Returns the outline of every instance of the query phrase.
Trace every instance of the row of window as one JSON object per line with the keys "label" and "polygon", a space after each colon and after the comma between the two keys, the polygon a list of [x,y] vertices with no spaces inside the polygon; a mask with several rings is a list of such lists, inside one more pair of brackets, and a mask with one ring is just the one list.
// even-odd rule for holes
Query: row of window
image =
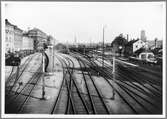
{"label": "row of window", "polygon": [[[5,30],[6,32],[6,34],[13,34],[15,33],[11,30]],[[22,36],[22,33],[20,32],[15,32],[16,35],[18,35]]]}
{"label": "row of window", "polygon": [[[136,45],[136,47],[137,49],[139,45]],[[142,46],[144,46],[143,44]]]}
{"label": "row of window", "polygon": [[6,37],[6,42],[12,42],[12,38],[10,37]]}
{"label": "row of window", "polygon": [[14,32],[10,30],[5,30],[7,34],[14,34]]}

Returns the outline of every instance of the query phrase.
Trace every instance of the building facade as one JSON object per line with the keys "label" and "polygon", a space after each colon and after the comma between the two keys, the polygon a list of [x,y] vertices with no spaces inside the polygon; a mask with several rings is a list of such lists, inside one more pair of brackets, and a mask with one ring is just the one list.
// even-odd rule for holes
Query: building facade
{"label": "building facade", "polygon": [[8,51],[13,52],[14,50],[14,25],[10,23],[6,18],[5,21],[5,53],[10,52]]}
{"label": "building facade", "polygon": [[24,30],[22,30],[15,25],[11,24],[6,18],[5,20],[5,53],[10,52],[8,51],[12,52],[21,50],[22,46],[22,40],[23,34],[22,36],[23,31]]}
{"label": "building facade", "polygon": [[126,44],[125,49],[125,54],[126,56],[130,56],[133,55],[141,49],[143,49],[141,48],[145,49],[146,43],[140,39],[134,40],[134,39],[130,41]]}
{"label": "building facade", "polygon": [[16,26],[14,28],[14,51],[18,51],[22,49],[22,44],[23,34],[23,30],[22,30]]}
{"label": "building facade", "polygon": [[133,43],[133,52],[135,52],[140,49],[140,48],[145,47],[146,43],[142,40],[141,39],[137,40],[137,41]]}
{"label": "building facade", "polygon": [[34,49],[37,50],[42,48],[43,47],[43,43],[47,43],[47,34],[40,30],[41,29],[35,28],[33,29],[28,31],[28,36],[32,38],[34,42]]}
{"label": "building facade", "polygon": [[22,46],[22,50],[33,50],[34,48],[34,40],[26,34],[23,34]]}

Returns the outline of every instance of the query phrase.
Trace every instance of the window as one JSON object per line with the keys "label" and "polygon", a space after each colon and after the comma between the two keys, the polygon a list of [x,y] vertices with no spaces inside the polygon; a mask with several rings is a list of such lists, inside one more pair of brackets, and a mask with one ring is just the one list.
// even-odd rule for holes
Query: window
{"label": "window", "polygon": [[155,57],[151,54],[148,54],[148,59],[151,59]]}
{"label": "window", "polygon": [[141,57],[141,59],[146,59],[146,54],[142,54]]}
{"label": "window", "polygon": [[136,47],[137,48],[138,48],[137,44]]}

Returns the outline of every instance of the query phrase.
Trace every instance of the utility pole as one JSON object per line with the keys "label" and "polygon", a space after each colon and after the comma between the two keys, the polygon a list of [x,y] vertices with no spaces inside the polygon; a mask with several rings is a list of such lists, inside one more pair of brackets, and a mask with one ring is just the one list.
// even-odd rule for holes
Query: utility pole
{"label": "utility pole", "polygon": [[103,47],[102,60],[102,66],[104,69],[104,25],[103,27]]}
{"label": "utility pole", "polygon": [[54,48],[56,39],[54,39],[53,47],[52,47],[53,59],[53,70],[54,68]]}
{"label": "utility pole", "polygon": [[[113,74],[113,81],[115,83],[116,81],[115,80],[116,77],[115,77],[115,52],[114,52],[114,56],[113,56],[113,71],[112,74]],[[113,85],[113,99],[115,99],[115,89]],[[113,84],[114,85],[114,84]]]}

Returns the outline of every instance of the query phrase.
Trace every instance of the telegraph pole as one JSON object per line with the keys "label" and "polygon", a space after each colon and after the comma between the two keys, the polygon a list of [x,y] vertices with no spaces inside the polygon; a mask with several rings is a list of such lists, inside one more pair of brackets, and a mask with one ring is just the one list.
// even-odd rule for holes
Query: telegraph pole
{"label": "telegraph pole", "polygon": [[104,25],[103,27],[103,47],[102,60],[102,66],[104,69]]}

